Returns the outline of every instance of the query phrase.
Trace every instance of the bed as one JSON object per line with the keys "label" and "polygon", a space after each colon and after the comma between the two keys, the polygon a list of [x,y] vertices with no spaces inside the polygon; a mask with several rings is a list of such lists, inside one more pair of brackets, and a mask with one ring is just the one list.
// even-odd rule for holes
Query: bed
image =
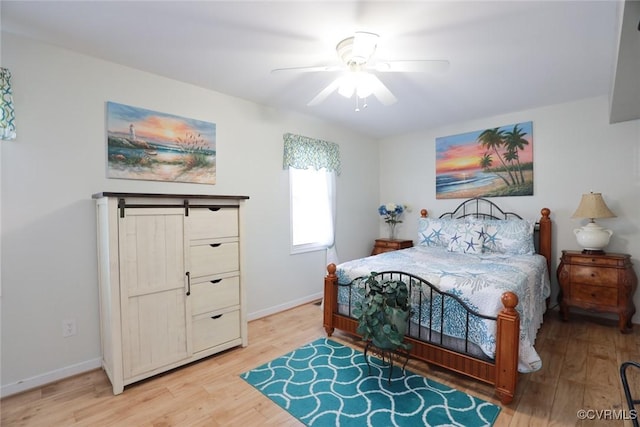
{"label": "bed", "polygon": [[405,340],[412,345],[411,356],[493,385],[501,402],[508,405],[515,395],[519,372],[531,372],[541,368],[541,361],[534,347],[536,335],[549,302],[550,286],[549,280],[552,227],[549,208],[541,209],[541,217],[536,221],[524,219],[516,213],[506,212],[488,199],[474,198],[462,202],[455,210],[430,219],[426,210],[422,209],[418,229],[418,238],[414,247],[372,256],[339,264],[329,264],[324,282],[324,328],[330,337],[336,329],[355,335],[358,324],[352,313],[355,303],[361,296],[358,290],[373,272],[383,280],[401,280],[409,285],[412,304],[412,311]]}

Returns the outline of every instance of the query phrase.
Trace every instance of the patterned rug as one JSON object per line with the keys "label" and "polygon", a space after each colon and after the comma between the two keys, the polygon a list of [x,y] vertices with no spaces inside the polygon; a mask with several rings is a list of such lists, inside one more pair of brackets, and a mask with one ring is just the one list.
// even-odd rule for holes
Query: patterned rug
{"label": "patterned rug", "polygon": [[369,426],[373,427],[400,426],[492,426],[500,411],[500,407],[406,370],[404,375],[397,364],[392,371],[391,383],[388,382],[388,366],[376,357],[369,357],[372,370],[370,375],[363,353],[326,338],[321,338],[285,355],[245,373],[241,377],[307,426]]}

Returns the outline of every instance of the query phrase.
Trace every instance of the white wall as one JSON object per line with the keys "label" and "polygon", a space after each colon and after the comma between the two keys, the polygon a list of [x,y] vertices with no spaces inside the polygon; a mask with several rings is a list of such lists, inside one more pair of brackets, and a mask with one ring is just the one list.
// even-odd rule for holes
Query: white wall
{"label": "white wall", "polygon": [[[337,249],[342,260],[366,255],[376,234],[378,195],[378,152],[374,141],[307,116],[290,114],[228,96],[4,33],[2,39],[2,63],[12,71],[18,140],[0,144],[1,154],[2,233],[1,382],[4,395],[98,365],[100,352],[97,281],[95,207],[90,195],[102,191],[250,195],[246,208],[246,277],[249,318],[257,317],[321,296],[326,256],[323,252],[289,255],[289,215],[288,174],[282,170],[282,134],[292,132],[339,143],[344,171],[338,179],[338,200]],[[217,185],[206,185],[106,179],[105,105],[106,100],[213,122],[217,125]],[[77,320],[77,336],[62,338],[62,319]]]}
{"label": "white wall", "polygon": [[[533,120],[534,180],[534,196],[495,198],[496,202],[504,208],[521,213],[527,217],[538,219],[542,207],[551,208],[551,217],[554,222],[552,277],[555,304],[558,287],[555,275],[562,249],[580,250],[572,229],[582,226],[586,221],[569,219],[578,205],[582,194],[590,191],[601,192],[607,204],[618,217],[596,221],[601,225],[613,230],[614,234],[606,251],[631,254],[636,274],[640,271],[640,120],[609,125],[608,120],[608,100],[603,97],[498,116],[388,139],[380,142],[380,196],[382,201],[392,201],[411,204],[417,217],[421,208],[427,208],[435,217],[454,208],[463,200],[457,199],[435,200],[435,138]],[[405,220],[401,232],[402,237],[417,239],[417,222]],[[634,299],[637,310],[632,322],[640,325],[640,289]]]}

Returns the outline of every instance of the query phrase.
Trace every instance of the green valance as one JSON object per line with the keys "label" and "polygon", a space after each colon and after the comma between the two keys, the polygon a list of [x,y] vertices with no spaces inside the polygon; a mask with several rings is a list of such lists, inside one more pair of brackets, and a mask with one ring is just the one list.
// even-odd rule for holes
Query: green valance
{"label": "green valance", "polygon": [[12,92],[10,78],[11,80],[11,72],[6,68],[0,68],[0,139],[5,140],[12,140],[16,138],[15,123],[15,117]]}
{"label": "green valance", "polygon": [[317,170],[324,168],[330,172],[336,172],[339,176],[341,167],[340,160],[339,146],[335,143],[293,134],[287,133],[283,135],[284,143],[284,150],[283,169],[291,167],[298,169],[304,169],[313,168]]}

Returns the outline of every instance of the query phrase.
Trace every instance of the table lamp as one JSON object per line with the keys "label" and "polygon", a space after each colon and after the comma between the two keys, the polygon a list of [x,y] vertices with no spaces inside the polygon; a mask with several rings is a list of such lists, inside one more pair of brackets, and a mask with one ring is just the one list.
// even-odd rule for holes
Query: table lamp
{"label": "table lamp", "polygon": [[574,230],[578,243],[583,249],[583,253],[592,254],[604,254],[603,249],[608,245],[610,238],[613,233],[611,230],[603,228],[595,223],[594,219],[599,218],[607,218],[616,217],[607,206],[602,197],[601,193],[595,193],[591,192],[587,194],[583,194],[579,206],[571,218],[588,218],[591,220],[584,226]]}

